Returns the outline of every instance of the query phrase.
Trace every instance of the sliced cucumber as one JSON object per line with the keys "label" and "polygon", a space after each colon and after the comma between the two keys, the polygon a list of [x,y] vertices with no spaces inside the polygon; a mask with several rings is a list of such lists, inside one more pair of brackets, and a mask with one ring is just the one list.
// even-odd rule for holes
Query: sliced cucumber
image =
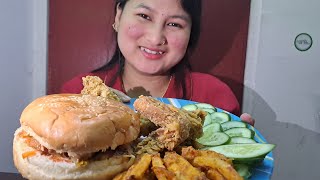
{"label": "sliced cucumber", "polygon": [[223,131],[225,131],[232,128],[239,127],[247,127],[246,123],[238,121],[229,121],[221,124]]}
{"label": "sliced cucumber", "polygon": [[202,110],[210,114],[217,112],[214,110],[216,109],[209,108],[199,108]]}
{"label": "sliced cucumber", "polygon": [[203,126],[204,127],[212,123],[211,115],[209,114],[207,114],[204,121]]}
{"label": "sliced cucumber", "polygon": [[222,127],[221,127],[220,123],[212,123],[208,125],[204,127],[203,126],[203,131],[204,133],[208,133],[208,131],[215,132],[221,132],[222,131]]}
{"label": "sliced cucumber", "polygon": [[182,107],[182,108],[188,111],[193,111],[199,108],[194,104],[189,104]]}
{"label": "sliced cucumber", "polygon": [[254,136],[254,131],[251,130],[247,128],[234,128],[230,129],[225,131],[223,131],[231,137],[238,137],[253,138]]}
{"label": "sliced cucumber", "polygon": [[243,160],[241,161],[247,160],[250,158],[258,158],[268,153],[274,149],[276,145],[272,144],[264,144],[256,143],[254,144],[239,144],[223,145],[214,147],[206,148],[207,149],[220,153],[224,155],[229,158],[236,160]]}
{"label": "sliced cucumber", "polygon": [[213,109],[216,111],[216,108],[210,104],[204,103],[196,103],[195,105],[200,109],[206,109],[204,108]]}
{"label": "sliced cucumber", "polygon": [[231,116],[227,113],[223,112],[214,112],[216,113],[212,113],[211,116],[212,122],[214,122],[223,123],[231,120]]}
{"label": "sliced cucumber", "polygon": [[240,137],[231,137],[229,144],[251,144],[256,143],[256,141],[250,138]]}
{"label": "sliced cucumber", "polygon": [[245,179],[248,179],[251,175],[249,166],[244,164],[234,164],[234,167],[236,171],[237,171],[239,175]]}
{"label": "sliced cucumber", "polygon": [[226,144],[229,142],[230,138],[228,135],[222,132],[213,132],[207,131],[207,133],[204,133],[204,135],[198,139],[196,141],[201,144],[207,146],[217,146],[221,145]]}

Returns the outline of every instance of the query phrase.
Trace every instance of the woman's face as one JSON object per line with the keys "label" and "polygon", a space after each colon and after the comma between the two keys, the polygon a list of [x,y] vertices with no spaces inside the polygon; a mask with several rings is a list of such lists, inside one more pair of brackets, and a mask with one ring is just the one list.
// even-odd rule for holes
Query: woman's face
{"label": "woman's face", "polygon": [[126,60],[126,65],[136,70],[140,73],[151,75],[157,75],[165,73],[178,63],[183,57],[185,55],[189,40],[191,29],[191,20],[188,14],[183,9],[180,3],[180,0],[129,0],[123,9],[117,8],[117,13],[115,19],[115,21],[118,33],[118,41],[119,47]]}

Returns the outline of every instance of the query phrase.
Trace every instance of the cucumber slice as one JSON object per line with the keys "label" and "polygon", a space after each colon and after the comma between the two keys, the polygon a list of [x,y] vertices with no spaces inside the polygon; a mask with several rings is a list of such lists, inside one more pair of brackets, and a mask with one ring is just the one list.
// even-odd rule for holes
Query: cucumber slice
{"label": "cucumber slice", "polygon": [[223,131],[231,137],[240,137],[253,138],[255,133],[253,133],[255,132],[247,128],[234,128],[230,129],[225,131]]}
{"label": "cucumber slice", "polygon": [[189,104],[182,107],[182,108],[188,111],[193,111],[199,108],[194,104]]}
{"label": "cucumber slice", "polygon": [[211,115],[209,114],[207,114],[204,121],[203,126],[204,127],[212,123]]}
{"label": "cucumber slice", "polygon": [[207,149],[220,153],[224,155],[229,158],[231,158],[235,160],[240,160],[242,161],[247,160],[250,158],[257,158],[266,154],[273,150],[275,147],[275,145],[273,144],[264,144],[257,143],[253,144],[239,144],[223,145],[214,147],[206,148]]}
{"label": "cucumber slice", "polygon": [[208,108],[202,108],[204,109],[200,109],[210,114],[217,112],[214,110],[216,109]]}
{"label": "cucumber slice", "polygon": [[204,133],[204,135],[198,139],[196,141],[201,144],[207,146],[217,146],[225,144],[229,142],[230,138],[228,135],[222,132],[215,132],[207,131],[207,133]]}
{"label": "cucumber slice", "polygon": [[234,164],[234,167],[236,171],[237,171],[239,175],[245,179],[248,179],[251,175],[249,166],[244,164]]}
{"label": "cucumber slice", "polygon": [[223,131],[225,131],[232,128],[239,127],[246,127],[246,123],[238,121],[229,121],[221,124]]}
{"label": "cucumber slice", "polygon": [[227,113],[223,112],[214,112],[216,113],[212,113],[211,116],[212,122],[214,122],[223,123],[231,120],[231,116]]}
{"label": "cucumber slice", "polygon": [[256,143],[256,141],[250,138],[240,137],[231,137],[229,144],[251,144]]}
{"label": "cucumber slice", "polygon": [[216,112],[216,108],[210,104],[204,103],[196,103],[195,105],[200,109],[208,108],[209,109],[214,109]]}
{"label": "cucumber slice", "polygon": [[204,133],[208,133],[208,131],[217,132],[221,132],[222,130],[220,123],[212,123],[208,125],[204,127],[203,126],[203,131]]}

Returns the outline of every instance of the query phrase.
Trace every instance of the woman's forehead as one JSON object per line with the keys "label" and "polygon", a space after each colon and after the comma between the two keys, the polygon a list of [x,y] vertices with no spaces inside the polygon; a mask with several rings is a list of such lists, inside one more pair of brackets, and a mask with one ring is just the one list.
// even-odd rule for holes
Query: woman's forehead
{"label": "woman's forehead", "polygon": [[136,8],[145,8],[149,10],[158,11],[173,11],[180,12],[180,11],[184,12],[184,11],[181,5],[181,1],[179,0],[129,0],[128,3],[131,7]]}

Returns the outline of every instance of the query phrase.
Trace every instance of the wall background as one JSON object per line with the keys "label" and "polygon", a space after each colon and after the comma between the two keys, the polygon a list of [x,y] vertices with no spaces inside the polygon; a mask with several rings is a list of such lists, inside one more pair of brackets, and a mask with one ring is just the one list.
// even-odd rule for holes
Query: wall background
{"label": "wall background", "polygon": [[33,99],[46,93],[46,69],[47,59],[46,55],[47,39],[47,0],[14,0],[1,0],[0,5],[0,21],[1,27],[0,32],[0,82],[1,86],[0,93],[0,113],[1,117],[0,136],[0,172],[16,172],[12,159],[12,145],[13,135],[16,129],[20,126],[19,121],[20,115],[25,106],[30,103]]}
{"label": "wall background", "polygon": [[[319,43],[320,35],[319,12],[316,8],[320,6],[320,1],[314,0],[307,0],[303,1],[295,0],[284,0],[280,1],[272,0],[265,1],[261,0],[252,1],[250,21],[249,37],[245,76],[245,85],[243,106],[243,110],[252,114],[256,119],[256,126],[266,137],[270,142],[278,144],[274,152],[275,164],[273,179],[319,179],[320,177],[317,166],[320,161],[320,156],[318,155],[320,148],[320,86],[319,81],[320,73],[319,66],[320,48]],[[308,51],[302,52],[297,50],[294,45],[295,37],[301,33],[307,33],[311,35],[313,40],[313,45]]]}

